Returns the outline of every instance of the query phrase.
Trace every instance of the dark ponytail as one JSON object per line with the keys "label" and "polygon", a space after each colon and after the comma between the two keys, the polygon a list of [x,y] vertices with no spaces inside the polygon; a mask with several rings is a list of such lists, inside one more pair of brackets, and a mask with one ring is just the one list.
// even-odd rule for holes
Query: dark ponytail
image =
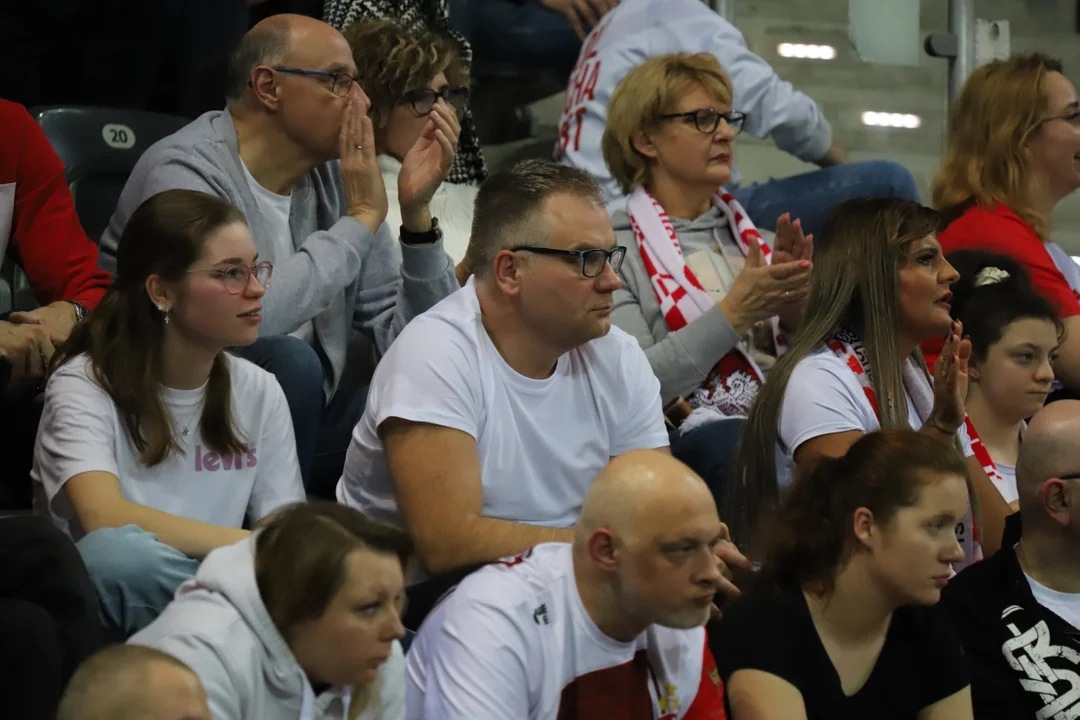
{"label": "dark ponytail", "polygon": [[[50,367],[53,371],[77,355],[87,354],[95,381],[110,395],[143,464],[151,468],[182,449],[174,437],[173,423],[160,391],[163,368],[164,316],[153,305],[145,288],[146,279],[155,274],[169,281],[180,281],[200,255],[205,240],[219,228],[246,220],[236,207],[209,194],[188,190],[167,190],[144,201],[129,219],[117,247],[117,277],[86,322],[76,326],[66,342],[55,353]],[[236,428],[231,406],[231,380],[224,352],[218,354],[211,369],[199,423],[203,440],[210,449],[223,455],[244,452],[245,447]]]}
{"label": "dark ponytail", "polygon": [[861,438],[840,458],[821,458],[798,474],[785,496],[772,522],[762,572],[762,580],[772,585],[787,588],[805,587],[816,594],[831,594],[837,571],[855,551],[853,521],[855,510],[869,508],[878,524],[887,524],[899,509],[916,504],[920,486],[925,480],[921,470],[967,477],[964,459],[952,444],[910,429],[895,428],[869,433]]}

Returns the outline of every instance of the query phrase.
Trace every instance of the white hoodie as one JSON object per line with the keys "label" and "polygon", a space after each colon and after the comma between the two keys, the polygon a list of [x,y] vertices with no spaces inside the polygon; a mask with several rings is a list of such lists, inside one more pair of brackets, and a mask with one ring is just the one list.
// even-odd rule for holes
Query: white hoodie
{"label": "white hoodie", "polygon": [[[349,689],[334,686],[315,698],[306,676],[269,616],[257,587],[254,568],[254,535],[238,543],[212,551],[202,563],[194,579],[182,585],[173,601],[155,621],[131,638],[128,643],[154,647],[183,661],[197,674],[207,694],[212,717],[217,720],[348,720]],[[358,720],[401,720],[404,716],[404,657],[399,643],[395,642],[391,657],[381,669],[378,678],[378,701],[358,715]]]}

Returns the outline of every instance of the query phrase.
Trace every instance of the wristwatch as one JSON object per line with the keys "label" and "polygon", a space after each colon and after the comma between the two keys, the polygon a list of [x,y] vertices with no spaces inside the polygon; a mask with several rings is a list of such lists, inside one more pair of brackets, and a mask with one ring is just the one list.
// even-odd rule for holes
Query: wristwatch
{"label": "wristwatch", "polygon": [[412,245],[432,244],[442,238],[442,233],[439,227],[438,218],[433,216],[431,219],[431,228],[427,231],[419,233],[412,232],[406,229],[404,225],[400,226],[399,236],[402,242]]}
{"label": "wristwatch", "polygon": [[65,300],[74,306],[75,323],[78,324],[84,321],[88,314],[87,308],[82,304],[76,301],[70,300]]}

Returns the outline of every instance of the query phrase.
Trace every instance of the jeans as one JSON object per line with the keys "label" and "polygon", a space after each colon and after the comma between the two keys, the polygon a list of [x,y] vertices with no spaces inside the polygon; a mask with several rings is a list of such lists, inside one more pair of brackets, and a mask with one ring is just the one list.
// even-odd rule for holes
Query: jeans
{"label": "jeans", "polygon": [[78,665],[101,645],[103,640],[98,622],[98,601],[84,566],[73,543],[47,520],[32,515],[0,519],[0,693],[4,698],[4,717],[32,720],[53,720],[61,691]]}
{"label": "jeans", "polygon": [[673,456],[688,466],[703,479],[711,491],[718,507],[720,505],[724,484],[727,472],[734,462],[742,432],[746,422],[745,418],[728,418],[699,426],[681,435],[677,430],[669,430],[670,448]]}
{"label": "jeans", "polygon": [[472,45],[474,73],[478,75],[506,75],[531,79],[538,71],[549,70],[563,78],[568,78],[576,62],[581,46],[581,41],[562,14],[547,9],[534,2],[515,3],[508,0],[449,0],[450,26],[462,35]]}
{"label": "jeans", "polygon": [[200,561],[160,541],[156,535],[144,531],[133,524],[121,527],[100,529],[87,534],[76,544],[100,602],[100,623],[112,640],[121,641],[150,624],[167,606],[182,583],[194,577]]}
{"label": "jeans", "polygon": [[754,224],[759,228],[775,230],[777,218],[785,212],[790,212],[792,219],[800,218],[804,232],[819,238],[822,225],[829,211],[840,202],[855,197],[879,196],[884,197],[894,196],[920,201],[914,178],[907,168],[893,161],[873,160],[833,166],[802,174],[737,188],[731,191],[736,200],[743,205]]}
{"label": "jeans", "polygon": [[309,344],[291,335],[261,337],[252,345],[231,349],[234,354],[250,361],[275,375],[286,397],[292,419],[302,480],[308,495],[334,501],[337,482],[340,478],[353,431],[363,412],[367,395],[367,387],[339,386],[329,403],[325,402],[323,365],[317,353]]}

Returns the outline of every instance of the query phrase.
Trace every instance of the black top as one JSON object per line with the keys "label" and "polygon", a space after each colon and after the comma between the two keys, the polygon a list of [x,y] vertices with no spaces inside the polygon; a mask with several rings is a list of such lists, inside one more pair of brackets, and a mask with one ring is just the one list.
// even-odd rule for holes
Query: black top
{"label": "black top", "polygon": [[950,582],[943,593],[941,606],[961,640],[971,667],[973,706],[977,720],[1009,720],[1032,718],[1074,718],[1080,716],[1080,631],[1037,602],[1017,558],[1015,547],[1021,536],[1020,514],[1016,513],[1007,517],[1002,548],[990,558],[969,566]]}
{"label": "black top", "polygon": [[921,710],[965,688],[970,682],[960,643],[936,607],[900,607],[894,613],[881,653],[865,684],[853,696],[845,696],[838,675],[820,639],[801,591],[762,590],[746,594],[725,608],[723,617],[709,628],[709,645],[724,683],[738,669],[756,669],[782,678],[800,691],[810,720],[914,720]]}

